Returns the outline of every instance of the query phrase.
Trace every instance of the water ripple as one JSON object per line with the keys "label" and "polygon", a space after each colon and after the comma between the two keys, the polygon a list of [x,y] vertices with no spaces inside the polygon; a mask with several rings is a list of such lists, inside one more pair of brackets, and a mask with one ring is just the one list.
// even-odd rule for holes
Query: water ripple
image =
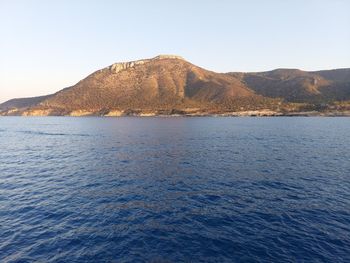
{"label": "water ripple", "polygon": [[350,123],[348,119],[326,118],[190,118],[149,118],[145,119],[137,118],[0,118],[0,132],[7,134],[0,139],[0,262],[350,262],[350,152],[346,146],[350,144]]}

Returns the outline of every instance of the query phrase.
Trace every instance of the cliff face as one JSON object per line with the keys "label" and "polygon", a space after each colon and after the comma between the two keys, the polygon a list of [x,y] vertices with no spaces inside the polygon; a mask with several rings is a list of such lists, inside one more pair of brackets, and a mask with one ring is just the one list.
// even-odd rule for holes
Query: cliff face
{"label": "cliff face", "polygon": [[160,113],[171,114],[179,114],[197,112],[252,111],[260,109],[276,110],[287,104],[289,108],[294,107],[294,103],[325,103],[339,101],[350,100],[350,69],[344,69],[327,71],[307,72],[294,69],[279,69],[267,72],[253,73],[217,73],[203,69],[188,62],[179,56],[169,55],[162,55],[151,59],[147,59],[128,62],[116,63],[93,73],[73,86],[64,89],[54,94],[40,97],[11,100],[0,105],[0,114],[5,115],[67,115],[76,116],[97,115],[118,116],[130,113],[152,115]]}
{"label": "cliff face", "polygon": [[128,62],[124,62],[112,64],[109,68],[112,72],[117,73],[123,70],[130,69],[128,68],[133,68],[138,65],[143,65],[150,62],[159,60],[170,59],[184,60],[182,57],[173,55],[160,55],[152,59],[147,59],[134,61]]}

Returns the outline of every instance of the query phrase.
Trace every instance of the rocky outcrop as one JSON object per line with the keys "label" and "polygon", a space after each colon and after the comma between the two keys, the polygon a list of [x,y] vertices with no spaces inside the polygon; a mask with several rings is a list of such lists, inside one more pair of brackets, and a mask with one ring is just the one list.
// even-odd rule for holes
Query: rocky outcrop
{"label": "rocky outcrop", "polygon": [[124,115],[124,111],[118,110],[112,110],[110,111],[103,116],[110,117],[119,117]]}
{"label": "rocky outcrop", "polygon": [[124,62],[112,64],[109,68],[111,71],[115,73],[119,73],[120,71],[135,67],[135,66],[139,65],[143,65],[146,63],[157,60],[170,59],[175,59],[184,60],[181,56],[171,55],[161,55],[157,56],[152,59],[139,60],[135,61],[128,62]]}
{"label": "rocky outcrop", "polygon": [[84,116],[92,116],[96,114],[96,113],[91,111],[85,110],[76,110],[71,112],[70,111],[69,116],[77,117]]}
{"label": "rocky outcrop", "polygon": [[125,70],[131,68],[132,68],[137,65],[142,65],[146,63],[148,61],[144,60],[139,60],[137,61],[121,63],[117,63],[113,64],[108,68],[114,73],[117,73],[123,70]]}

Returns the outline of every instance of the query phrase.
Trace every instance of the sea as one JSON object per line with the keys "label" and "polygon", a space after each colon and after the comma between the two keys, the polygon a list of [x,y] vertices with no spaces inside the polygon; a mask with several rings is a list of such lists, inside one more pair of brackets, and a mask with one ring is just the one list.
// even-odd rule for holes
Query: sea
{"label": "sea", "polygon": [[125,117],[0,117],[0,262],[350,262],[350,118],[306,117]]}

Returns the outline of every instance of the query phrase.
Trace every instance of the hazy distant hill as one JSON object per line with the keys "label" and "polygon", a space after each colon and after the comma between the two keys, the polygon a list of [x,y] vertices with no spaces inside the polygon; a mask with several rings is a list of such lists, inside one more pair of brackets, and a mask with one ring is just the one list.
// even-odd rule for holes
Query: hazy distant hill
{"label": "hazy distant hill", "polygon": [[18,98],[9,100],[4,103],[0,104],[0,109],[22,108],[26,108],[38,104],[46,99],[50,98],[53,95],[46,95],[48,96],[43,96],[27,98]]}
{"label": "hazy distant hill", "polygon": [[294,69],[279,69],[267,72],[255,73],[217,73],[203,69],[186,61],[181,57],[169,55],[162,55],[154,58],[123,63],[117,63],[93,73],[73,86],[62,90],[54,94],[40,97],[10,100],[0,105],[3,115],[11,114],[18,115],[113,115],[117,115],[123,112],[159,112],[163,111],[179,113],[189,111],[229,111],[267,109],[277,109],[289,103],[306,102],[320,103],[341,100],[350,100],[350,69],[345,69],[311,72],[307,72]]}

